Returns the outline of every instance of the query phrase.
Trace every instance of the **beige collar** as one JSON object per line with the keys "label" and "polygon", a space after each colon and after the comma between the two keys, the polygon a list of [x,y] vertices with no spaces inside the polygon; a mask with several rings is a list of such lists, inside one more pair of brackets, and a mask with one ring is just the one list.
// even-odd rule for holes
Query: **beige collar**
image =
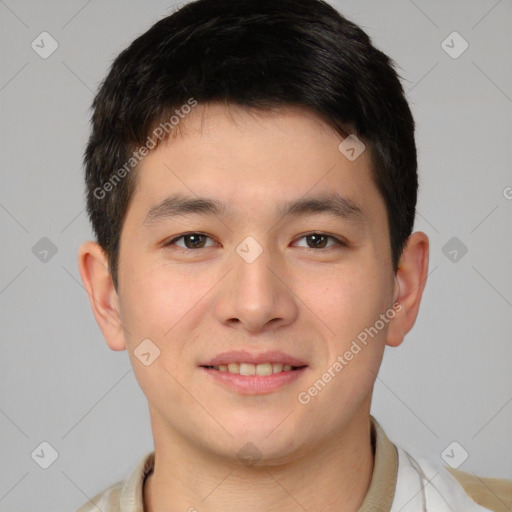
{"label": "beige collar", "polygon": [[398,470],[398,455],[395,445],[389,440],[381,426],[373,416],[370,416],[371,428],[371,439],[375,447],[374,456],[374,465],[371,479],[368,491],[358,512],[390,512],[395,494]]}

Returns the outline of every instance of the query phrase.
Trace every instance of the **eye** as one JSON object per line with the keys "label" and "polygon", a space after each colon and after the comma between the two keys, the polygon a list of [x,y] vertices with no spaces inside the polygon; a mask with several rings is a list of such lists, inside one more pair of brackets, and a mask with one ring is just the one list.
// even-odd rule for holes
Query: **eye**
{"label": "eye", "polygon": [[[201,233],[186,233],[167,242],[163,245],[168,246],[175,245],[184,249],[201,249],[208,246],[205,245],[205,240],[208,239],[213,240],[209,237]],[[183,239],[184,246],[177,244],[177,241]],[[214,244],[208,245],[210,246]]]}
{"label": "eye", "polygon": [[[213,246],[214,244],[213,240],[208,236],[202,233],[194,232],[186,233],[168,241],[163,246],[175,246],[187,250],[201,249]],[[306,239],[306,245],[302,245],[302,246],[311,249],[328,249],[337,246],[347,246],[346,242],[335,237],[324,233],[314,232],[302,236],[298,240]],[[208,239],[213,243],[206,244]],[[333,241],[327,246],[329,240]],[[182,240],[182,244],[177,242]],[[301,246],[296,242],[295,245]]]}
{"label": "eye", "polygon": [[[306,247],[314,249],[322,249],[329,248],[333,246],[346,246],[345,242],[333,236],[322,233],[315,233],[317,232],[308,234],[302,236],[299,240],[304,239],[308,239],[312,241],[312,245],[310,245],[306,242],[307,243]],[[326,246],[327,241],[329,238],[335,242],[330,246]]]}

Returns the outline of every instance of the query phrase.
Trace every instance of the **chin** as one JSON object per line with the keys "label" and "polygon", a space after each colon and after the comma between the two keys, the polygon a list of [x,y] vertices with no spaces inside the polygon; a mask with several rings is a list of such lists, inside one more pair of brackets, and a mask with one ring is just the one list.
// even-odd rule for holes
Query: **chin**
{"label": "chin", "polygon": [[[238,427],[231,430],[234,437],[232,444],[235,457],[243,463],[248,459],[247,465],[282,465],[298,457],[305,452],[310,443],[299,426],[292,423],[290,418],[282,415],[275,421],[254,421],[243,428]],[[233,456],[232,449],[229,456]]]}

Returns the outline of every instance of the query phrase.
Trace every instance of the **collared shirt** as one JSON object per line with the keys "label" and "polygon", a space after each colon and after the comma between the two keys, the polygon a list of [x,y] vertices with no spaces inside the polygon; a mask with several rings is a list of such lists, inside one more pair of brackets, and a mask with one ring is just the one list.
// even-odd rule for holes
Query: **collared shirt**
{"label": "collared shirt", "polygon": [[[375,418],[370,415],[371,429],[371,440],[374,452],[374,466],[368,491],[358,512],[481,512],[485,511],[504,512],[512,512],[512,481],[490,478],[482,478],[461,471],[434,465],[425,459],[414,458],[404,450],[391,442]],[[145,479],[154,469],[154,451],[141,458],[127,479],[110,486],[83,505],[77,512],[126,512],[143,512],[143,492]]]}

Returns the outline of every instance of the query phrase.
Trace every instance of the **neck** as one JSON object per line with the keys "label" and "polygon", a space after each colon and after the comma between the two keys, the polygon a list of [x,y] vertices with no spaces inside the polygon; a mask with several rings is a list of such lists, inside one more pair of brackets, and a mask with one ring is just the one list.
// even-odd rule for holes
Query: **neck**
{"label": "neck", "polygon": [[144,487],[144,512],[198,511],[203,512],[221,511],[226,512],[243,510],[254,512],[284,512],[302,510],[310,512],[356,512],[366,495],[372,475],[374,459],[371,441],[369,414],[354,419],[336,435],[318,444],[312,449],[281,464],[262,464],[246,467],[232,461],[209,455],[186,441],[169,436],[160,436],[158,421],[152,418],[155,441],[155,465],[153,473],[147,477]]}

